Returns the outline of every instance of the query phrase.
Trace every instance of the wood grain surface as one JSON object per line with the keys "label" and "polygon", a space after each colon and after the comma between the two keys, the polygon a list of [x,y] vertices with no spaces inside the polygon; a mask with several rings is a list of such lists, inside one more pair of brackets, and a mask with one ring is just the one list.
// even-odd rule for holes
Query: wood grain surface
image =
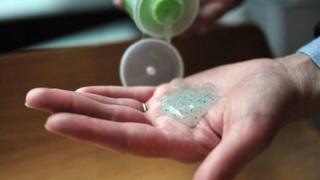
{"label": "wood grain surface", "polygon": [[[119,180],[189,180],[199,164],[185,165],[174,161],[157,159],[148,159],[121,154],[97,148],[93,146],[72,141],[49,134],[44,130],[43,126],[48,114],[30,110],[24,107],[25,94],[34,87],[49,87],[73,90],[79,87],[90,85],[119,85],[118,71],[120,58],[125,49],[132,42],[101,46],[14,53],[0,56],[0,180],[98,180],[102,179]],[[246,167],[236,179],[240,180],[269,179],[312,180],[320,180],[320,136],[307,122],[298,122],[287,127],[279,134],[270,148]],[[181,39],[175,41],[185,60],[187,75],[222,64],[259,57],[271,57],[270,52],[261,32],[253,26],[247,25],[233,27],[222,27],[216,28],[206,36]]]}

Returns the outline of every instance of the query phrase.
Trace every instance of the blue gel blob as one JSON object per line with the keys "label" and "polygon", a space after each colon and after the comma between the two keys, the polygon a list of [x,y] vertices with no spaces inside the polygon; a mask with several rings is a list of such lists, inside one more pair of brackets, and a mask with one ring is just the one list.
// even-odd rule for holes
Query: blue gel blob
{"label": "blue gel blob", "polygon": [[190,127],[196,126],[203,117],[214,104],[218,101],[218,97],[215,90],[214,86],[209,84],[202,87],[196,88],[191,88],[187,86],[177,88],[173,90],[161,99],[161,110],[163,114],[168,116]]}

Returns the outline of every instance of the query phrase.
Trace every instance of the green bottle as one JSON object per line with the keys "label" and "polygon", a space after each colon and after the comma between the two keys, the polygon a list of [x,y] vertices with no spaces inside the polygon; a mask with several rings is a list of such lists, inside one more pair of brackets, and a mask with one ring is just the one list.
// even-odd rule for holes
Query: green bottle
{"label": "green bottle", "polygon": [[124,0],[124,4],[127,11],[133,19],[140,30],[144,33],[152,37],[159,38],[166,38],[176,36],[182,33],[188,29],[194,21],[198,13],[199,9],[199,0]]}

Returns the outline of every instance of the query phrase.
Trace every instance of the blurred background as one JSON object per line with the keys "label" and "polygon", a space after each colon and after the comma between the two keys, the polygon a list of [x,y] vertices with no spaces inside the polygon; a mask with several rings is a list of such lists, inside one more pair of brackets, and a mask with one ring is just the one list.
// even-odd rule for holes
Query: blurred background
{"label": "blurred background", "polygon": [[[0,0],[0,40],[1,38],[0,53],[24,49],[42,49],[93,45],[111,43],[136,38],[140,35],[132,22],[126,14],[114,8],[111,0],[4,0]],[[262,29],[275,56],[282,56],[293,52],[303,44],[309,41],[313,38],[313,27],[320,18],[320,1],[316,0],[248,0],[241,7],[226,15],[220,22],[232,25],[247,22],[256,24]]]}
{"label": "blurred background", "polygon": [[7,52],[15,50],[30,49],[56,48],[67,47],[102,44],[117,41],[126,40],[139,34],[134,25],[129,19],[126,14],[115,9],[111,0],[14,0],[0,0],[0,40],[1,38],[0,52]]}
{"label": "blurred background", "polygon": [[[149,159],[120,154],[55,136],[46,132],[43,127],[44,122],[49,114],[32,111],[24,107],[25,95],[33,87],[51,87],[71,90],[88,85],[119,85],[119,61],[124,51],[135,39],[140,38],[141,34],[127,14],[115,8],[110,0],[0,0],[0,143],[0,179],[11,180],[32,180],[36,179],[55,180],[71,180],[104,179],[121,180],[125,179],[140,180],[161,180],[166,179],[183,180],[190,179],[199,164],[187,165],[167,160]],[[219,65],[260,57],[283,56],[294,52],[304,44],[314,38],[313,31],[315,25],[320,19],[320,0],[248,0],[242,6],[229,13],[219,20],[220,25],[214,26],[210,32],[204,35],[187,38],[177,38],[174,42],[184,58],[187,75]],[[269,149],[251,163],[239,175],[238,180],[281,180],[285,179],[296,180],[319,180],[320,138],[320,118],[310,125],[309,121],[302,121],[293,124],[281,131]]]}

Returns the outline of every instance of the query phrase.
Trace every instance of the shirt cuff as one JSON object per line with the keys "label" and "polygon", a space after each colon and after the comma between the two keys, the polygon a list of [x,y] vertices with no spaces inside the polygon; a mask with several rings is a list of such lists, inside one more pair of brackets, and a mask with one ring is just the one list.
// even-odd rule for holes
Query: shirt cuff
{"label": "shirt cuff", "polygon": [[308,55],[315,63],[320,69],[320,37],[318,37],[318,38],[314,40],[297,51],[300,53]]}

